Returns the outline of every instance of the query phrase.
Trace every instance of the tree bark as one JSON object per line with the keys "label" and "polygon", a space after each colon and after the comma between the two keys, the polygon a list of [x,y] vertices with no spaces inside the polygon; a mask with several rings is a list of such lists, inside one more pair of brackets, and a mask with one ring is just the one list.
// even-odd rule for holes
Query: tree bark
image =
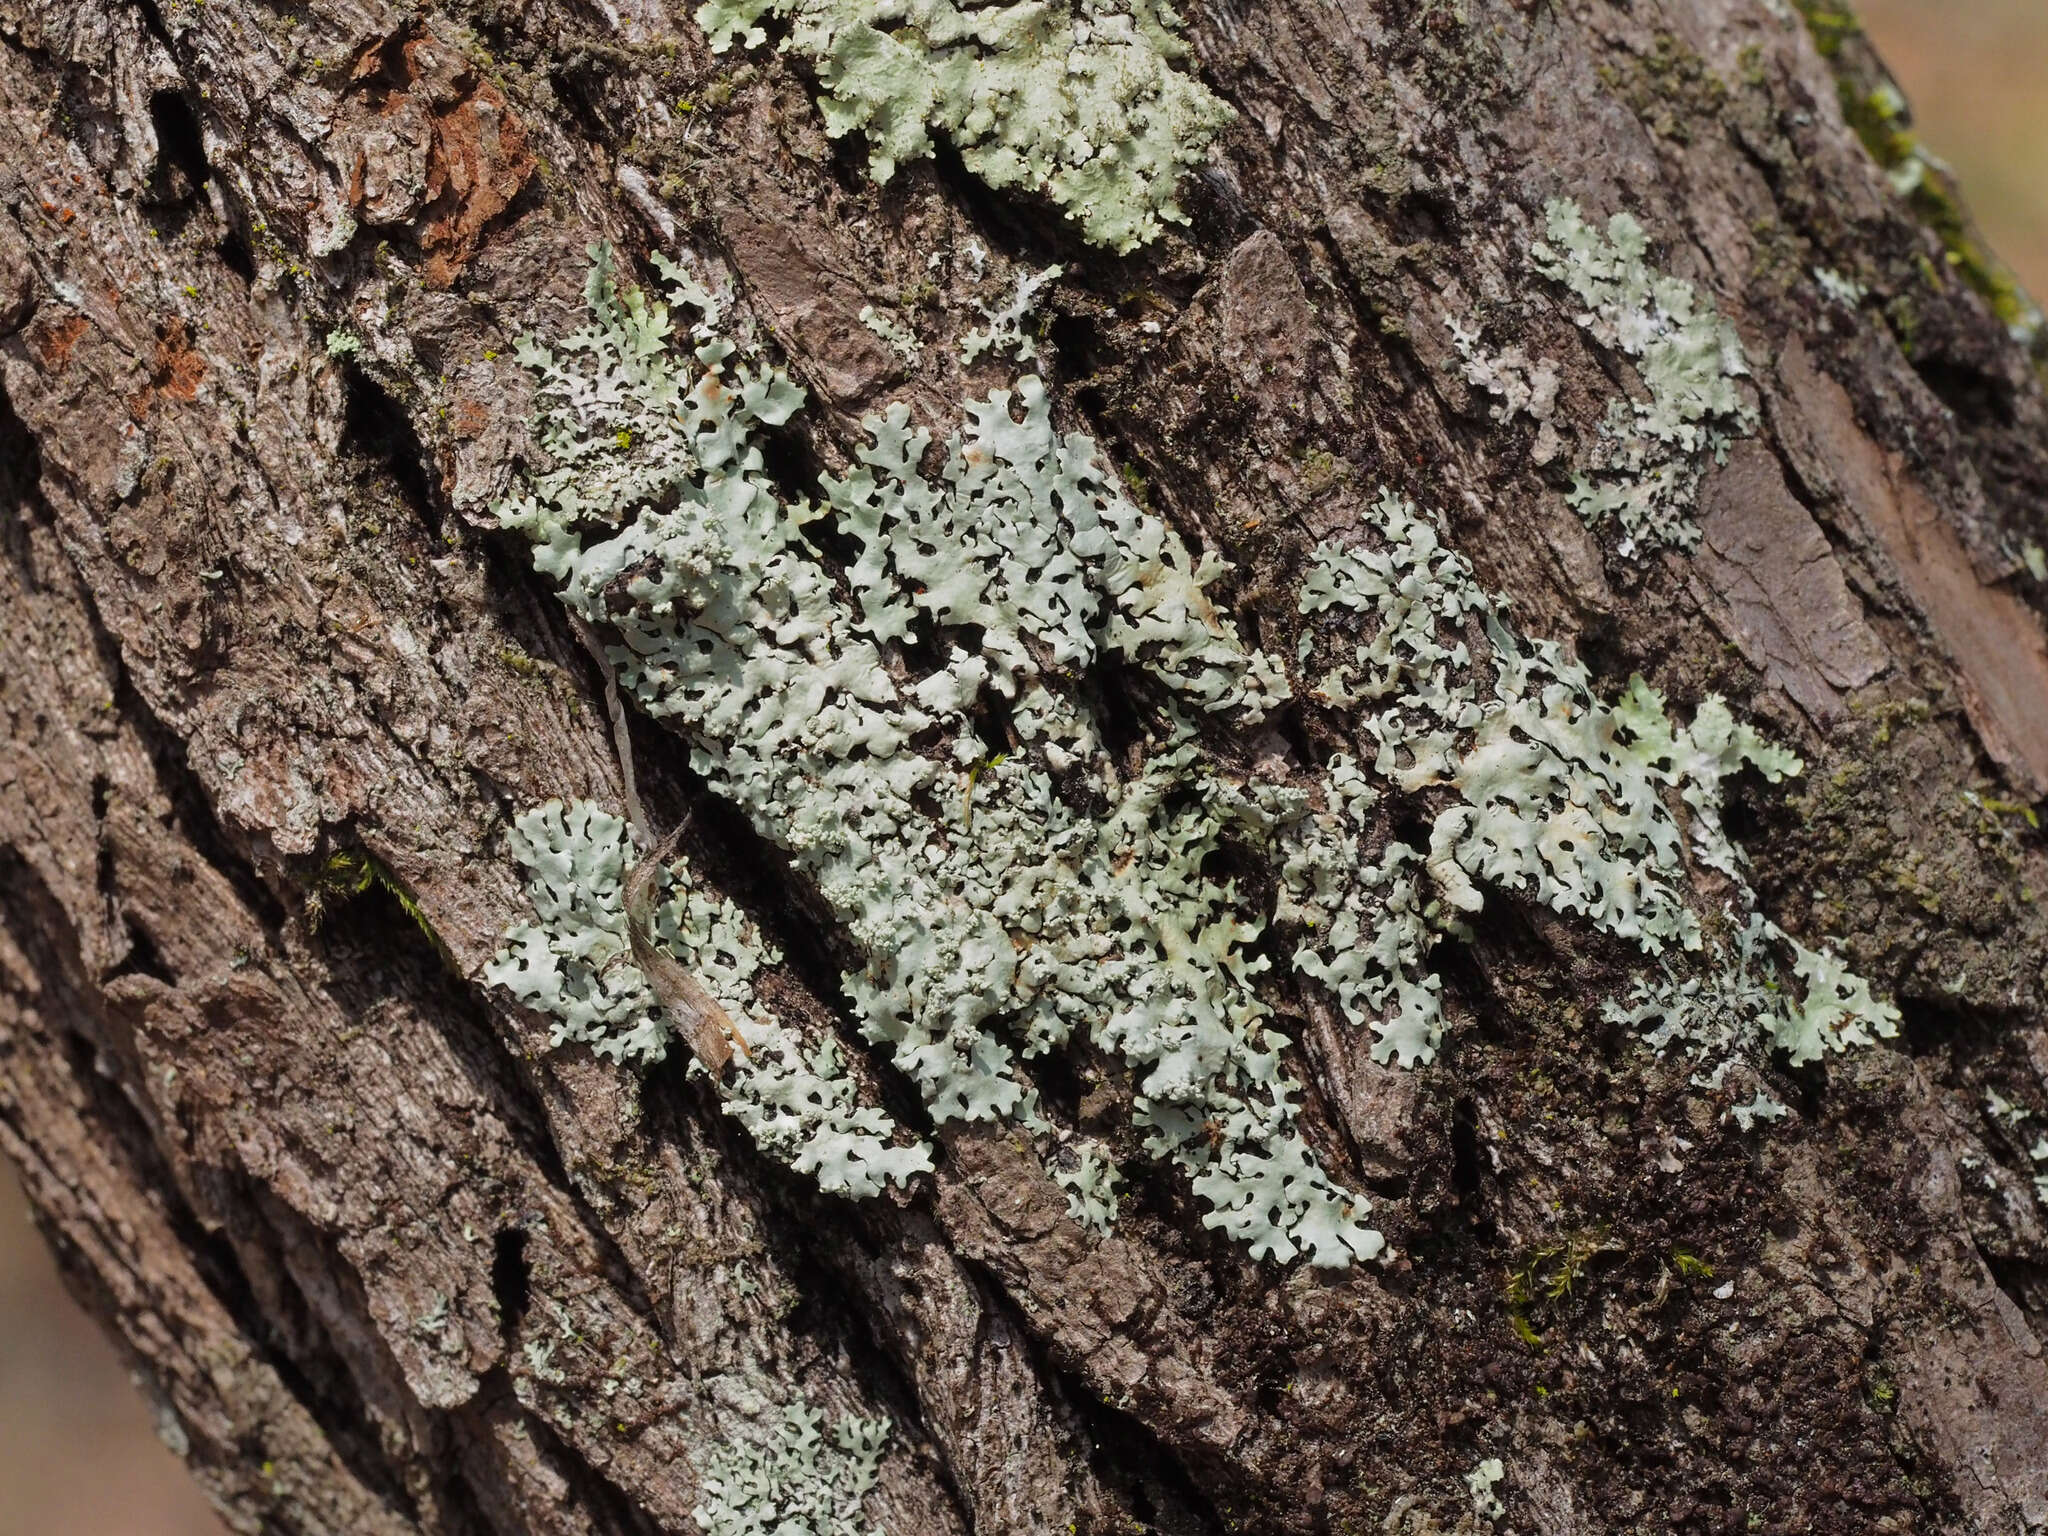
{"label": "tree bark", "polygon": [[[1777,0],[1201,0],[1186,7],[1189,63],[1237,116],[1182,197],[1192,224],[1125,258],[1084,245],[1051,206],[984,188],[946,151],[875,186],[856,140],[826,138],[805,70],[776,51],[712,56],[685,3],[0,0],[0,1134],[75,1291],[122,1343],[172,1443],[236,1531],[445,1534],[694,1531],[706,1455],[749,1411],[719,1385],[744,1375],[895,1426],[868,1516],[887,1532],[2048,1531],[2048,1237],[2027,1148],[2048,1121],[2048,851],[2028,812],[2048,791],[2048,410],[1995,267],[1925,193],[1901,197],[1857,134],[1882,67],[1837,16],[1805,26]],[[1000,1128],[943,1127],[935,1175],[859,1204],[829,1197],[760,1156],[677,1059],[642,1076],[567,1047],[480,976],[526,899],[501,837],[507,817],[556,795],[622,803],[600,678],[524,549],[489,514],[525,453],[530,389],[511,340],[575,326],[589,243],[722,269],[812,394],[786,473],[847,465],[862,415],[895,398],[942,434],[977,386],[948,339],[986,298],[957,255],[978,240],[998,271],[1064,265],[1037,360],[1058,405],[1185,535],[1234,562],[1220,591],[1247,632],[1289,651],[1307,545],[1355,526],[1382,484],[1432,507],[1526,632],[1572,645],[1611,696],[1638,670],[1676,699],[1719,691],[1806,759],[1802,778],[1734,805],[1766,911],[1793,933],[1829,937],[1904,1015],[1899,1040],[1772,1077],[1792,1116],[1752,1136],[1599,1010],[1643,959],[1534,904],[1498,900],[1441,959],[1453,1028],[1434,1066],[1382,1068],[1305,978],[1270,977],[1324,1161],[1372,1194],[1393,1258],[1336,1273],[1252,1261],[1164,1171],[1103,1239],[1074,1227],[1032,1156]],[[1705,478],[1698,552],[1623,550],[1570,511],[1562,488],[1622,374],[1527,262],[1547,198],[1638,217],[1664,266],[1712,294],[1751,359],[1761,426]],[[890,1074],[845,1021],[827,918],[737,814],[705,800],[676,740],[636,720],[643,794],[672,813],[694,802],[693,856],[782,939],[778,997]],[[1445,326],[1471,316],[1559,370],[1554,412],[1497,419]],[[1536,1256],[1578,1243],[1590,1254],[1523,1333],[1503,1287]],[[1334,715],[1298,699],[1267,749],[1304,762],[1349,749]],[[938,339],[906,365],[857,316],[879,298]],[[1489,1522],[1465,1482],[1487,1456],[1507,1469]],[[1822,298],[1817,268],[1864,284],[1860,306]]]}

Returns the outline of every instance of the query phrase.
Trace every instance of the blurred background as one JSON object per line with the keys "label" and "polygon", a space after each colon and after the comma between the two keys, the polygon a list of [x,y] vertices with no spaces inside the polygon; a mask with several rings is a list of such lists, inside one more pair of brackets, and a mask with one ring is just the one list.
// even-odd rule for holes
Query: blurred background
{"label": "blurred background", "polygon": [[1951,165],[1989,241],[2037,303],[2048,303],[2048,3],[2038,0],[1845,0],[1837,9],[1854,10],[1903,89],[1926,147]]}
{"label": "blurred background", "polygon": [[156,1437],[150,1414],[109,1341],[60,1288],[53,1259],[30,1222],[12,1163],[0,1156],[0,1536],[224,1536],[225,1530],[180,1464]]}
{"label": "blurred background", "polygon": [[[223,1536],[221,1528],[178,1463],[156,1439],[149,1415],[114,1350],[63,1292],[50,1257],[29,1222],[12,1166],[0,1158],[0,1536]],[[2037,300],[2048,300],[2048,4],[2041,0],[1863,0],[1855,8],[1907,95],[1926,146],[1952,164],[1991,243]]]}

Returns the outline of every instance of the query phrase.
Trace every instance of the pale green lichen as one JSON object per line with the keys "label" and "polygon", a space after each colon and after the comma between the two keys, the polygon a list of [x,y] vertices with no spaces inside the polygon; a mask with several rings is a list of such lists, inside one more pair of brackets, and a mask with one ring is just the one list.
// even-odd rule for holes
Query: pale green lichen
{"label": "pale green lichen", "polygon": [[1490,1457],[1482,1460],[1464,1479],[1478,1517],[1489,1522],[1497,1521],[1505,1515],[1505,1507],[1493,1490],[1506,1474],[1502,1459]]}
{"label": "pale green lichen", "polygon": [[[1781,1049],[1794,1066],[1897,1035],[1898,1013],[1872,996],[1868,985],[1831,952],[1810,950],[1762,915],[1751,910],[1745,924],[1715,950],[1713,965],[1703,974],[1683,977],[1668,972],[1637,980],[1627,1000],[1610,1000],[1602,1006],[1607,1019],[1639,1031],[1657,1052],[1680,1051],[1697,1059],[1720,1056],[1726,1061],[1751,1049]],[[1793,956],[1792,975],[1805,986],[1804,997],[1794,1000],[1784,982],[1776,955],[1781,950]],[[1694,1079],[1702,1087],[1719,1088],[1721,1072],[1708,1079]]]}
{"label": "pale green lichen", "polygon": [[1056,433],[1042,381],[1030,376],[965,408],[971,424],[947,444],[939,481],[926,481],[919,466],[931,440],[899,404],[863,423],[873,439],[848,477],[824,481],[829,507],[863,549],[848,578],[862,605],[860,626],[881,642],[906,638],[920,613],[942,626],[979,628],[981,659],[963,654],[920,689],[920,703],[941,713],[962,713],[984,681],[1046,713],[1049,730],[1071,713],[1047,692],[1031,648],[1041,647],[1055,669],[1087,666],[1101,649],[1123,652],[1203,710],[1262,710],[1287,694],[1284,676],[1270,658],[1247,650],[1203,591],[1226,567],[1213,555],[1197,563],[1167,526],[1129,501],[1101,472],[1088,439]]}
{"label": "pale green lichen", "polygon": [[785,1406],[765,1442],[726,1440],[708,1451],[699,1472],[700,1497],[691,1515],[705,1536],[882,1536],[882,1528],[862,1515],[862,1504],[876,1486],[891,1421],[842,1415],[826,1433],[826,1415],[800,1399]]}
{"label": "pale green lichen", "polygon": [[[1304,662],[1320,643],[1335,654],[1320,695],[1355,710],[1370,760],[1339,757],[1312,791],[1227,773],[1200,741],[1202,716],[1257,722],[1289,687],[1277,661],[1248,647],[1205,590],[1222,569],[1124,496],[1087,439],[1059,433],[1036,378],[966,405],[967,422],[938,447],[900,405],[868,419],[854,469],[788,501],[764,475],[757,431],[788,419],[801,398],[780,372],[718,335],[716,301],[671,265],[667,303],[619,289],[600,251],[589,290],[592,319],[565,354],[522,342],[537,381],[546,464],[498,508],[578,615],[618,636],[610,654],[629,695],[689,742],[692,768],[811,881],[862,961],[843,981],[861,1029],[918,1086],[935,1121],[1009,1119],[1037,1135],[1077,1220],[1099,1230],[1113,1214],[1107,1159],[1075,1163],[1039,1110],[1026,1063],[1080,1036],[1128,1069],[1144,1151],[1185,1170],[1217,1226],[1260,1255],[1339,1267],[1383,1251],[1363,1199],[1331,1182],[1303,1138],[1256,947],[1273,917],[1299,928],[1295,967],[1327,984],[1383,1060],[1430,1061],[1444,1027],[1430,949],[1495,889],[1523,894],[1658,956],[1730,943],[1702,930],[1685,853],[1753,904],[1720,816],[1724,779],[1746,764],[1775,779],[1799,768],[1710,698],[1683,727],[1640,682],[1610,707],[1557,645],[1521,637],[1424,514],[1389,492],[1373,508],[1370,543],[1319,546],[1302,592]],[[1771,930],[1807,993],[1784,1017],[1789,1051],[1882,1035],[1884,1011],[1839,963]],[[1106,750],[1088,678],[1113,657],[1140,699],[1118,752]],[[1280,899],[1270,914],[1206,871],[1224,850],[1268,861]],[[1437,804],[1426,849],[1388,837],[1379,797],[1389,790]],[[829,519],[843,571],[806,540],[805,527]],[[800,1167],[815,1132],[799,1118],[779,1143]],[[609,1012],[564,1038],[609,1037],[634,1026]],[[837,1062],[803,1057],[814,1079],[835,1080]],[[680,335],[670,306],[699,318]]]}
{"label": "pale green lichen", "polygon": [[1692,284],[1651,267],[1646,233],[1630,213],[1616,212],[1603,231],[1585,220],[1576,202],[1559,199],[1546,204],[1547,239],[1530,248],[1536,270],[1568,288],[1583,306],[1576,322],[1599,342],[1634,359],[1645,398],[1616,397],[1610,404],[1592,454],[1577,472],[1568,500],[1590,527],[1614,518],[1622,526],[1624,555],[1643,545],[1694,549],[1701,535],[1691,512],[1706,465],[1724,456],[1729,442],[1755,430],[1756,412],[1736,383],[1750,371],[1734,328]]}
{"label": "pale green lichen", "polygon": [[1986,1114],[2009,1130],[2016,1130],[2019,1125],[2032,1118],[2032,1111],[2024,1106],[2012,1104],[1997,1088],[1987,1086],[1984,1092],[1984,1103]]}
{"label": "pale green lichen", "polygon": [[[507,836],[508,852],[525,868],[536,921],[514,925],[504,936],[504,947],[483,973],[488,984],[505,986],[519,1001],[553,1018],[553,1044],[583,1043],[612,1060],[650,1063],[665,1056],[671,1029],[641,972],[621,960],[629,952],[622,893],[630,856],[624,821],[592,803],[551,801],[516,818]],[[657,941],[672,942],[677,931],[675,902],[663,901],[655,919]]]}
{"label": "pale green lichen", "polygon": [[1735,1122],[1740,1130],[1746,1132],[1759,1122],[1773,1122],[1785,1118],[1790,1112],[1786,1106],[1774,1098],[1760,1086],[1748,1102],[1732,1104],[1727,1111],[1727,1117]]}
{"label": "pale green lichen", "polygon": [[1388,843],[1375,860],[1366,850],[1379,797],[1349,757],[1338,757],[1330,767],[1326,812],[1301,818],[1280,831],[1283,897],[1280,915],[1302,923],[1307,935],[1293,956],[1295,967],[1333,991],[1348,1019],[1377,1033],[1372,1059],[1408,1067],[1434,1059],[1442,1030],[1439,977],[1428,969],[1428,956],[1439,935],[1441,906],[1425,889],[1420,852],[1397,841]]}
{"label": "pale green lichen", "polygon": [[[862,1028],[920,1088],[936,1121],[1034,1116],[1017,1061],[1062,1046],[1077,1028],[1131,1068],[1146,1151],[1184,1167],[1213,1208],[1206,1218],[1265,1255],[1338,1266],[1380,1252],[1381,1238],[1358,1222],[1366,1202],[1330,1183],[1295,1125],[1297,1091],[1253,980],[1265,964],[1249,950],[1264,926],[1202,868],[1255,799],[1212,775],[1181,709],[1258,717],[1287,687],[1277,662],[1248,648],[1204,593],[1222,563],[1194,560],[1171,529],[1127,500],[1085,439],[1057,433],[1037,379],[972,405],[931,480],[922,467],[930,437],[899,406],[865,423],[873,441],[819,502],[785,503],[766,479],[752,432],[794,409],[795,389],[715,335],[700,289],[671,278],[671,300],[701,315],[687,348],[672,347],[669,306],[619,289],[601,252],[588,290],[593,320],[564,355],[523,343],[544,409],[537,436],[553,462],[500,507],[573,610],[619,634],[611,653],[630,696],[689,740],[693,767],[809,876],[866,962],[844,979]],[[1159,714],[1135,768],[1108,754],[1077,676],[1107,652],[1158,690]],[[830,515],[859,555],[841,581],[804,542],[803,525]],[[1017,750],[992,755],[976,724],[989,694],[1010,702]],[[936,660],[920,672],[894,645],[914,636]],[[1061,793],[1056,773],[1091,787],[1077,799]]]}
{"label": "pale green lichen", "polygon": [[1512,345],[1497,353],[1485,349],[1481,332],[1469,329],[1454,317],[1446,317],[1446,326],[1463,363],[1462,373],[1467,382],[1495,397],[1499,403],[1491,409],[1495,420],[1504,422],[1523,412],[1539,423],[1547,423],[1553,414],[1559,382],[1556,364],[1548,359],[1531,359],[1521,345]]}
{"label": "pale green lichen", "polygon": [[[1410,502],[1384,491],[1368,517],[1375,544],[1318,546],[1299,603],[1308,617],[1350,611],[1373,621],[1317,689],[1318,696],[1359,713],[1360,734],[1378,742],[1373,775],[1411,794],[1449,787],[1461,797],[1435,815],[1426,852],[1391,839],[1375,849],[1369,834],[1378,793],[1347,758],[1332,764],[1325,811],[1287,832],[1286,886],[1315,936],[1297,952],[1296,966],[1331,985],[1349,1017],[1381,1034],[1374,1056],[1406,1064],[1433,1059],[1443,1023],[1428,954],[1453,914],[1481,911],[1484,885],[1514,891],[1636,944],[1646,955],[1708,950],[1707,974],[1639,981],[1632,1003],[1607,1006],[1663,1050],[1681,1041],[1697,1052],[1782,1047],[1795,1064],[1895,1033],[1897,1015],[1833,954],[1808,949],[1752,911],[1747,926],[1710,942],[1696,912],[1684,842],[1697,865],[1729,881],[1745,911],[1754,908],[1741,853],[1724,829],[1725,781],[1746,766],[1773,783],[1802,770],[1798,758],[1738,722],[1718,696],[1703,700],[1689,727],[1671,721],[1662,698],[1638,677],[1612,706],[1597,698],[1585,670],[1553,644],[1525,639],[1507,623],[1504,608]],[[1795,1004],[1780,988],[1771,950],[1788,953],[1805,997]],[[1684,828],[1665,799],[1672,791],[1689,810]],[[1301,640],[1304,662],[1319,644],[1313,628]]]}
{"label": "pale green lichen", "polygon": [[1823,295],[1831,301],[1852,310],[1858,307],[1869,294],[1865,285],[1830,268],[1820,267],[1814,269],[1812,274]]}
{"label": "pale green lichen", "polygon": [[1079,1224],[1099,1234],[1107,1233],[1113,1226],[1117,1210],[1117,1187],[1122,1180],[1112,1161],[1097,1147],[1084,1144],[1069,1154],[1072,1160],[1055,1163],[1051,1176],[1067,1195],[1069,1215]]}
{"label": "pale green lichen", "polygon": [[1010,300],[996,307],[980,306],[987,325],[963,335],[960,344],[961,362],[971,365],[985,352],[1006,353],[1019,363],[1033,360],[1037,355],[1036,339],[1025,323],[1036,306],[1040,292],[1063,274],[1063,267],[1055,264],[1037,273],[1020,274]]}
{"label": "pale green lichen", "polygon": [[821,106],[828,134],[863,132],[869,142],[871,174],[886,182],[899,165],[932,154],[934,129],[948,137],[968,170],[998,189],[1020,187],[1044,193],[1078,223],[1087,239],[1125,253],[1158,236],[1162,221],[1186,222],[1174,194],[1180,176],[1201,162],[1232,110],[1195,78],[1175,67],[1186,55],[1176,12],[1162,0],[1019,0],[978,6],[947,0],[708,0],[695,12],[715,51],[764,42],[763,18],[778,16],[790,24],[783,48],[809,61],[825,94]]}
{"label": "pale green lichen", "polygon": [[859,312],[858,317],[863,325],[892,348],[905,363],[914,362],[922,351],[923,344],[913,331],[896,317],[878,310],[872,305],[865,305]]}
{"label": "pale green lichen", "polygon": [[[742,1124],[761,1148],[834,1193],[868,1197],[932,1167],[930,1150],[922,1144],[898,1145],[894,1123],[879,1109],[861,1105],[837,1045],[829,1037],[811,1048],[758,1002],[754,983],[762,968],[779,960],[734,905],[697,889],[679,860],[663,872],[660,901],[653,912],[653,938],[679,960],[727,1012],[746,1047],[718,1088],[725,1110]],[[551,801],[517,818],[507,838],[511,853],[526,869],[537,921],[513,926],[498,957],[485,968],[485,979],[554,1019],[553,1043],[581,1042],[610,1059],[649,1064],[664,1059],[672,1029],[647,981],[629,959],[622,891],[634,858],[625,822],[591,803]]]}
{"label": "pale green lichen", "polygon": [[1793,972],[1806,989],[1799,1004],[1787,1004],[1770,1020],[1773,1041],[1795,1065],[1818,1059],[1825,1052],[1874,1045],[1879,1038],[1896,1038],[1900,1016],[1895,1008],[1874,998],[1869,983],[1849,970],[1840,957],[1827,950],[1812,950],[1767,924],[1772,935],[1790,947],[1794,957]]}

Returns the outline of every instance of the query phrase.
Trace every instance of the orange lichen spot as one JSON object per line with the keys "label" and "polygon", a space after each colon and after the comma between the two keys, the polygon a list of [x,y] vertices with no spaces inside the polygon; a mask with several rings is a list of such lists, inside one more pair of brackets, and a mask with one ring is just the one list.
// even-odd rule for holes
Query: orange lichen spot
{"label": "orange lichen spot", "polygon": [[472,438],[481,436],[489,422],[489,411],[479,400],[463,396],[456,401],[453,412],[453,429],[457,437]]}

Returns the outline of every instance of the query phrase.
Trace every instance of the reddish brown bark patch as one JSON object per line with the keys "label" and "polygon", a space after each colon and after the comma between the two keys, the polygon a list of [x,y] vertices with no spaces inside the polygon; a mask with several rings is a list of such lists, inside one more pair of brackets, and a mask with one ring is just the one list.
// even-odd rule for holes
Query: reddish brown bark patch
{"label": "reddish brown bark patch", "polygon": [[1842,385],[1815,367],[1803,347],[1794,346],[1781,359],[1781,373],[1805,408],[1807,422],[1839,481],[1844,498],[1894,564],[1902,584],[1952,658],[1969,719],[1989,754],[2031,798],[2048,792],[2048,636],[2038,615],[2008,587],[1985,585],[1977,575],[1963,541],[1896,454],[1888,455],[1858,429],[1851,400]]}
{"label": "reddish brown bark patch", "polygon": [[82,314],[72,313],[37,327],[30,335],[31,346],[46,372],[58,375],[68,365],[73,349],[89,328],[89,323]]}
{"label": "reddish brown bark patch", "polygon": [[182,318],[174,317],[161,327],[154,348],[150,381],[128,401],[131,417],[139,423],[144,419],[152,403],[160,397],[185,402],[193,401],[208,370],[205,360],[191,345],[186,325]]}
{"label": "reddish brown bark patch", "polygon": [[475,438],[481,436],[490,423],[490,412],[483,403],[473,398],[465,396],[456,401],[453,413],[454,434],[462,438]]}
{"label": "reddish brown bark patch", "polygon": [[[504,215],[537,167],[523,126],[498,87],[478,77],[462,54],[434,34],[415,31],[389,38],[361,56],[353,74],[375,111],[374,126],[366,133],[352,175],[350,199],[372,224],[408,215],[416,219],[428,286],[447,288],[473,256],[492,225]],[[414,157],[424,148],[424,168]]]}
{"label": "reddish brown bark patch", "polygon": [[500,92],[486,82],[435,122],[434,142],[428,169],[429,208],[438,210],[425,227],[423,243],[430,253],[425,278],[431,286],[446,287],[471,257],[489,226],[507,209],[535,168],[525,133]]}

